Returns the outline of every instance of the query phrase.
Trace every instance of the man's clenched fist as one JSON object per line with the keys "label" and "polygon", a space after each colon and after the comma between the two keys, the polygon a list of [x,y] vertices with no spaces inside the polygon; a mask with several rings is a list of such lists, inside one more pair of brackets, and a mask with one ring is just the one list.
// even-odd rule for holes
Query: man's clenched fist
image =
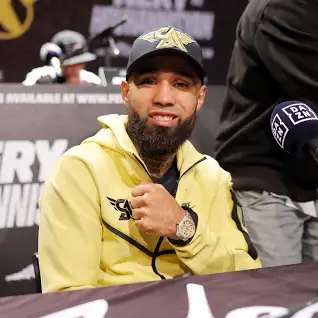
{"label": "man's clenched fist", "polygon": [[185,211],[181,208],[172,195],[160,184],[146,183],[147,184],[142,184],[136,187],[132,190],[132,194],[133,198],[131,202],[132,211],[136,226],[142,231],[148,234],[169,237],[175,235],[177,231],[177,223],[181,221],[185,215]]}

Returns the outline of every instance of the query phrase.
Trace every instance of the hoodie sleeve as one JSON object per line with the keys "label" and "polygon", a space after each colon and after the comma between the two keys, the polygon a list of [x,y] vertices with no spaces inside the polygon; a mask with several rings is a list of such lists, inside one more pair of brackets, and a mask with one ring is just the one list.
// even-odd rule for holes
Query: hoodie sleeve
{"label": "hoodie sleeve", "polygon": [[85,163],[75,157],[64,155],[58,160],[46,182],[39,203],[41,212],[39,230],[39,261],[43,293],[65,290],[90,288],[98,286],[98,277],[101,254],[101,246],[102,228],[100,220],[100,209],[98,192],[89,170]]}
{"label": "hoodie sleeve", "polygon": [[191,270],[194,275],[210,274],[214,273],[244,270],[260,268],[261,264],[256,251],[250,240],[247,232],[243,227],[238,212],[235,196],[231,189],[232,184],[231,179],[229,174],[220,169],[222,178],[216,195],[211,204],[208,220],[202,220],[197,213],[197,225],[196,234],[188,244],[182,245],[181,243],[177,244],[175,241],[171,242],[180,260]]}

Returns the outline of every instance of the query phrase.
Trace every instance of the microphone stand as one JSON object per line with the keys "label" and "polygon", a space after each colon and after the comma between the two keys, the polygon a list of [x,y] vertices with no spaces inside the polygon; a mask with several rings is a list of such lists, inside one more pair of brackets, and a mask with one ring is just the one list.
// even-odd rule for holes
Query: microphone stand
{"label": "microphone stand", "polygon": [[120,52],[117,46],[113,37],[111,36],[109,36],[104,39],[103,39],[102,43],[104,44],[105,50],[104,63],[104,67],[108,67],[112,66],[112,61],[111,63],[112,58],[114,55],[118,55]]}
{"label": "microphone stand", "polygon": [[123,24],[127,22],[128,19],[127,16],[124,16],[116,23],[106,28],[101,32],[99,34],[95,35],[88,39],[87,44],[88,45],[92,42],[97,39],[101,40],[101,48],[105,48],[104,67],[110,67],[112,63],[111,61],[113,56],[117,56],[120,52],[113,37],[113,33],[116,28]]}

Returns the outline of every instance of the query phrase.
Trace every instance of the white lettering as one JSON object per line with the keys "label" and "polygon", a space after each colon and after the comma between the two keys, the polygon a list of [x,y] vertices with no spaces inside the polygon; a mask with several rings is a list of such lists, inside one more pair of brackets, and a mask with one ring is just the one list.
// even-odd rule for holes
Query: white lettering
{"label": "white lettering", "polygon": [[57,104],[61,103],[61,94],[59,93],[7,93],[5,99],[5,103],[10,104]]}
{"label": "white lettering", "polygon": [[66,150],[68,146],[68,140],[64,139],[60,139],[62,140],[55,140],[53,144],[50,149],[48,140],[37,140],[35,143],[35,149],[40,165],[38,180],[40,182],[46,181],[45,180],[46,176],[49,170],[52,165]]}
{"label": "white lettering", "polygon": [[11,191],[11,185],[6,185],[4,186],[0,186],[0,229],[6,228],[7,216],[7,212],[9,208],[10,197]]}
{"label": "white lettering", "polygon": [[16,184],[0,186],[0,229],[18,227],[18,228],[27,227],[32,227],[39,224],[39,218],[40,212],[38,206],[38,199],[40,194],[42,190],[43,184],[33,183],[31,184]]}
{"label": "white lettering", "polygon": [[[318,302],[315,303],[299,310],[295,313],[290,312],[287,308],[278,306],[256,306],[244,307],[232,310],[227,314],[225,318],[250,318],[269,317],[273,318],[277,317],[288,316],[292,318],[313,318],[316,313],[318,313]],[[41,318],[75,318],[80,317],[104,318],[109,309],[108,301],[101,299],[89,302],[47,315],[40,317]],[[187,318],[214,318],[209,306],[204,288],[202,285],[190,283],[186,285],[189,307]]]}
{"label": "white lettering", "polygon": [[308,109],[302,105],[299,105],[299,111],[305,111]]}
{"label": "white lettering", "polygon": [[38,207],[38,201],[41,191],[42,193],[43,183],[42,185],[35,183],[31,185],[31,193],[29,199],[28,209],[27,216],[27,220],[25,226],[26,227],[31,227],[35,225],[39,225],[39,221],[40,211]]}
{"label": "white lettering", "polygon": [[76,94],[77,103],[82,104],[122,104],[123,102],[121,94],[110,93],[108,94],[90,94],[78,93],[80,94]]}
{"label": "white lettering", "polygon": [[0,93],[0,103],[3,104],[5,99],[4,97],[4,93]]}
{"label": "white lettering", "polygon": [[317,302],[304,308],[300,310],[295,314],[291,317],[294,318],[312,318],[317,315],[314,314],[318,313],[318,302]]}
{"label": "white lettering", "polygon": [[75,102],[75,94],[73,93],[65,93],[64,95],[63,93],[62,99],[62,103],[65,104],[74,104]]}
{"label": "white lettering", "polygon": [[282,137],[284,132],[281,128],[280,126],[278,129],[278,134]]}
{"label": "white lettering", "polygon": [[298,107],[290,107],[290,110],[294,113],[298,112],[299,111]]}
{"label": "white lettering", "polygon": [[86,318],[104,318],[108,310],[108,302],[102,299],[101,299],[89,302],[76,306],[57,312],[47,315],[40,317],[41,318],[79,318],[77,317]]}
{"label": "white lettering", "polygon": [[304,117],[302,113],[300,112],[296,112],[295,114],[298,118],[299,119],[303,119]]}
{"label": "white lettering", "polygon": [[205,318],[214,318],[214,317],[210,309],[210,307],[205,293],[204,286],[197,284],[187,284],[186,286],[188,298],[189,306],[188,315],[187,313],[187,318],[198,318],[196,317]]}
{"label": "white lettering", "polygon": [[118,8],[123,7],[127,8],[150,9],[160,9],[171,10],[172,8],[172,1],[170,0],[113,0],[113,5]]}
{"label": "white lettering", "polygon": [[[47,173],[52,165],[66,150],[68,146],[68,140],[64,139],[57,139],[50,145],[48,140],[38,140],[34,142],[28,141],[0,141],[1,166],[0,169],[0,184],[7,184],[0,187],[0,228],[25,227],[31,227],[39,224],[39,215],[38,200],[42,187],[41,183],[45,181]],[[35,162],[39,164],[38,175],[35,180],[39,182],[32,183],[34,176],[33,166]]]}
{"label": "white lettering", "polygon": [[[150,30],[162,27],[162,25],[172,25],[187,33],[192,36],[197,40],[204,40],[208,41],[212,39],[214,30],[215,16],[213,12],[205,11],[170,11],[156,10],[152,11],[132,9],[122,9],[107,5],[94,5],[92,12],[92,18],[90,24],[90,33],[95,34],[101,32],[104,28],[104,21],[111,21],[108,23],[114,23],[126,13],[129,17],[129,21],[114,31],[117,36],[135,37],[145,32],[145,29]],[[214,55],[214,51],[213,50],[208,53]],[[138,24],[134,22],[138,20]]]}
{"label": "white lettering", "polygon": [[[14,181],[15,173],[20,183],[32,182],[33,175],[31,167],[35,159],[35,154],[33,142],[24,140],[25,141],[9,141],[4,143],[1,166],[0,171],[0,184],[9,183],[13,183]],[[2,144],[0,150],[2,150]]]}
{"label": "white lettering", "polygon": [[233,310],[226,315],[226,318],[242,318],[240,317],[249,318],[256,318],[261,317],[266,315],[270,315],[271,318],[273,314],[278,316],[283,315],[284,315],[289,312],[288,311],[285,307],[271,306],[252,306],[250,307],[246,307],[240,308]]}
{"label": "white lettering", "polygon": [[312,116],[308,110],[306,110],[301,113],[305,116],[303,117],[312,117]]}
{"label": "white lettering", "polygon": [[204,3],[204,0],[190,0],[190,4],[195,7],[203,7]]}
{"label": "white lettering", "polygon": [[26,222],[27,208],[30,191],[30,184],[24,184],[23,186],[18,184],[16,184],[12,186],[11,194],[11,198],[9,206],[7,224],[6,228],[12,228],[15,224],[16,226],[17,227],[24,227],[24,226]]}

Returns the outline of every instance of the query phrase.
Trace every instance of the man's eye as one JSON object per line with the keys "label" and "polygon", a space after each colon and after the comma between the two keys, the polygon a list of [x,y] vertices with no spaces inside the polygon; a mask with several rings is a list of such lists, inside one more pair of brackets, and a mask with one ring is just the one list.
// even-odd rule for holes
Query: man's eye
{"label": "man's eye", "polygon": [[184,88],[190,86],[186,83],[182,82],[178,82],[174,85],[177,87],[179,87]]}
{"label": "man's eye", "polygon": [[153,79],[149,78],[146,78],[142,80],[141,83],[142,84],[147,84],[151,85],[155,84],[155,81]]}

